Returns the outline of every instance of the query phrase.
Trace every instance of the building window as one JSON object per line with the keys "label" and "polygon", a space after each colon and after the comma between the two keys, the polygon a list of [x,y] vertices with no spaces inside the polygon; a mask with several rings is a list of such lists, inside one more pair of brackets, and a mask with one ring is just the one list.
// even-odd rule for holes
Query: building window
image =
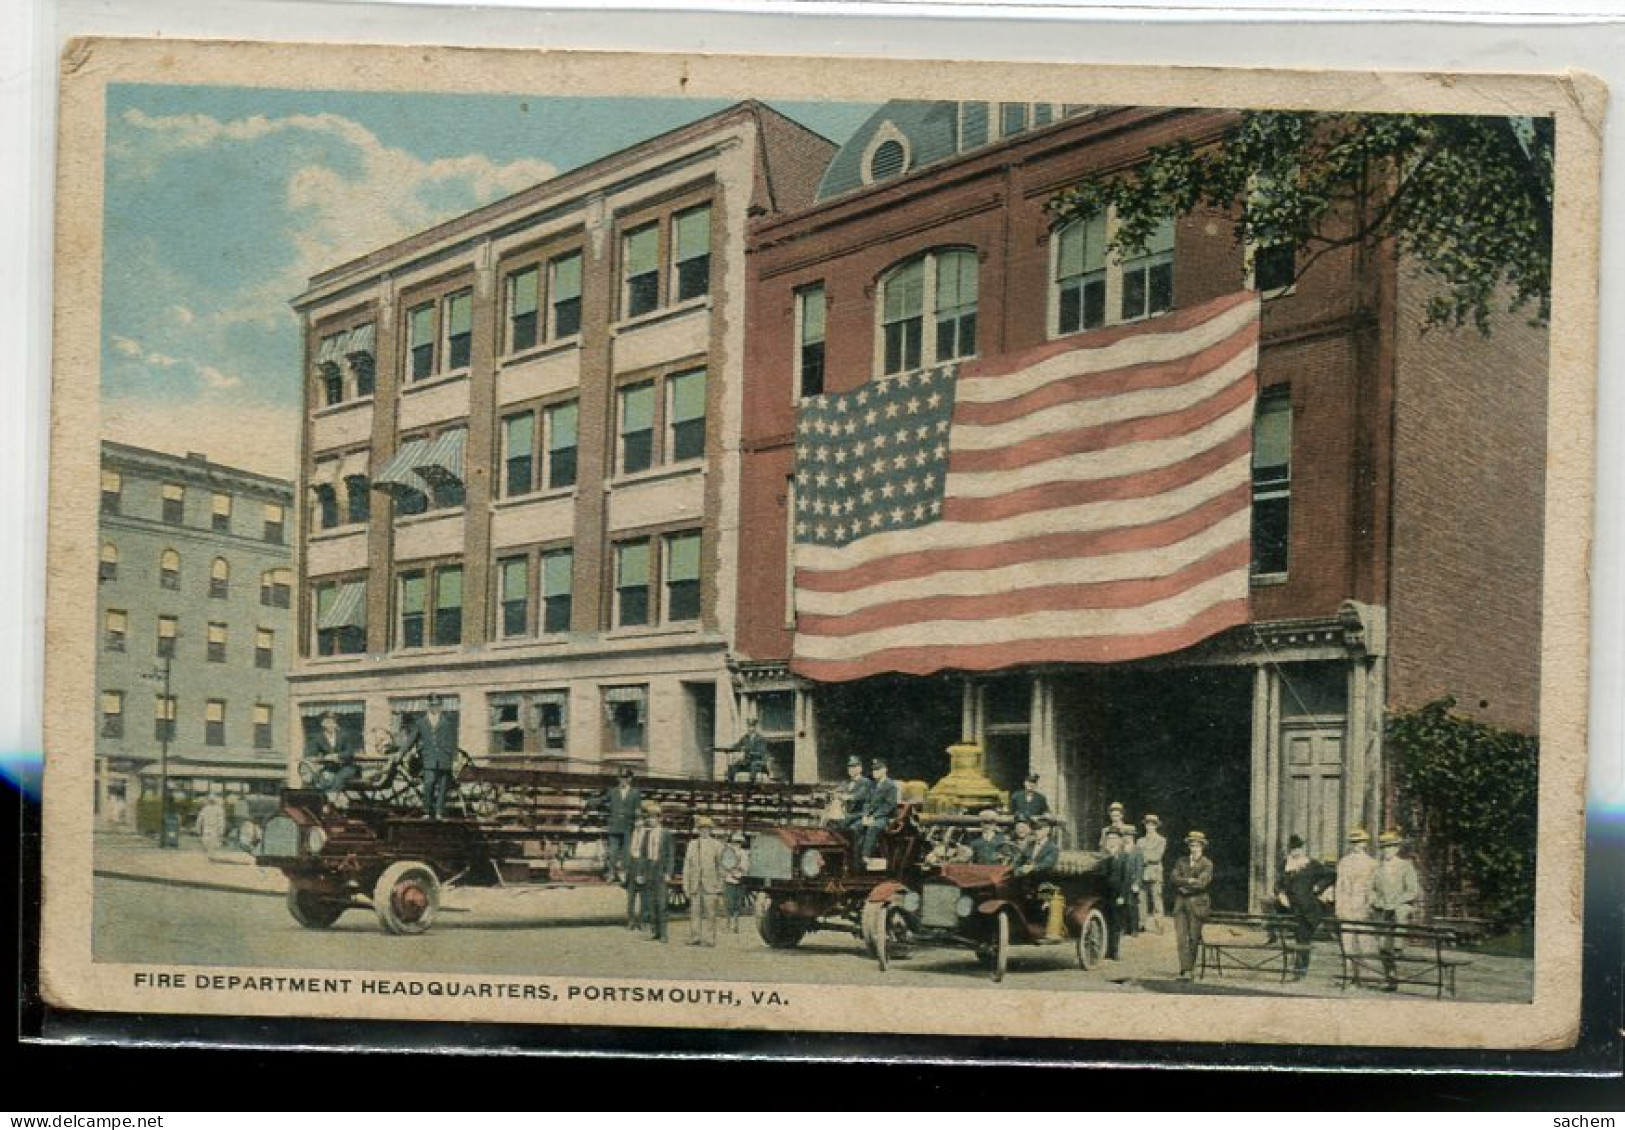
{"label": "building window", "polygon": [[449,372],[468,368],[471,362],[472,322],[472,290],[464,290],[448,296],[443,301],[443,317],[446,328],[446,367]]}
{"label": "building window", "polygon": [[255,666],[260,669],[270,670],[273,666],[273,655],[274,633],[271,629],[257,628],[255,643]]}
{"label": "building window", "polygon": [[155,695],[155,716],[154,739],[161,742],[172,742],[175,737],[175,725],[177,714],[177,701],[175,696]]}
{"label": "building window", "polygon": [[508,275],[507,281],[508,325],[508,352],[515,353],[534,348],[539,339],[540,267],[532,266]]}
{"label": "building window", "polygon": [[231,528],[231,520],[233,505],[233,496],[227,493],[215,492],[212,498],[211,527],[215,532],[229,533]]}
{"label": "building window", "polygon": [[1278,294],[1291,288],[1295,281],[1297,270],[1297,245],[1293,240],[1258,247],[1253,256],[1253,287],[1265,295]]}
{"label": "building window", "polygon": [[184,507],[185,489],[184,485],[175,483],[163,483],[162,488],[162,519],[165,523],[178,525],[184,522]]}
{"label": "building window", "polygon": [[280,503],[266,502],[263,509],[263,540],[268,543],[277,544],[282,544],[284,540],[285,508]]}
{"label": "building window", "polygon": [[460,644],[462,639],[462,570],[460,566],[449,566],[435,571],[435,612],[433,642],[436,646],[454,646]]}
{"label": "building window", "polygon": [[824,284],[818,283],[796,291],[796,334],[798,342],[797,369],[797,386],[801,398],[821,395],[824,391],[825,369],[825,336],[826,298]]}
{"label": "building window", "polygon": [[534,413],[526,412],[504,418],[503,493],[508,496],[524,495],[533,489],[534,453]]}
{"label": "building window", "polygon": [[493,754],[521,753],[525,751],[525,731],[522,721],[522,699],[518,694],[489,694],[488,699],[491,722],[491,742],[489,752]]}
{"label": "building window", "polygon": [[[366,580],[320,581],[314,585],[311,606],[315,619],[314,625],[318,656],[361,654],[366,651]],[[270,659],[271,632],[262,629],[268,667]]]}
{"label": "building window", "polygon": [[[882,284],[880,365],[883,375],[904,372],[974,354],[977,340],[978,260],[975,251],[947,250],[918,257],[894,269]],[[931,310],[935,328],[928,338],[924,331],[925,311]]]}
{"label": "building window", "polygon": [[567,548],[543,553],[541,559],[541,572],[543,605],[541,630],[545,634],[560,634],[570,631],[572,613],[573,575],[573,551]]}
{"label": "building window", "polygon": [[371,349],[372,326],[369,324],[366,328],[368,341],[366,352],[351,353],[349,358],[354,375],[356,396],[362,398],[374,396],[376,383],[376,361]]}
{"label": "building window", "polygon": [[107,738],[122,738],[124,734],[124,693],[120,691],[102,691],[101,696],[101,709],[102,715],[101,736]]}
{"label": "building window", "polygon": [[292,570],[287,568],[277,568],[262,572],[260,587],[260,603],[266,607],[288,608],[291,604]]}
{"label": "building window", "polygon": [[1014,103],[1006,102],[1000,104],[1000,136],[1011,136],[1025,131],[1028,126],[1028,106],[1024,103]]}
{"label": "building window", "polygon": [[109,542],[102,545],[101,550],[98,577],[99,581],[112,581],[117,579],[118,572],[119,554],[117,547],[114,543]]}
{"label": "building window", "polygon": [[341,366],[335,362],[325,362],[318,365],[323,391],[324,406],[332,406],[342,403],[344,398],[344,384]]}
{"label": "building window", "polygon": [[623,287],[622,306],[625,318],[634,318],[657,309],[659,305],[659,223],[653,223],[627,233],[623,238],[622,250],[623,264]]}
{"label": "building window", "polygon": [[228,596],[230,573],[230,567],[228,561],[222,557],[217,557],[212,561],[209,585],[209,597],[213,599],[224,599]]}
{"label": "building window", "polygon": [[435,334],[435,308],[432,302],[412,308],[408,315],[408,351],[411,380],[418,381],[426,379],[434,374]]}
{"label": "building window", "polygon": [[564,691],[547,691],[533,696],[532,703],[536,727],[540,738],[540,746],[544,752],[563,754],[567,747],[569,713],[568,708],[568,693]]}
{"label": "building window", "polygon": [[654,416],[655,403],[654,385],[651,380],[621,387],[619,394],[620,402],[619,454],[618,463],[623,475],[649,470],[653,462]]}
{"label": "building window", "polygon": [[101,496],[100,509],[102,514],[115,515],[120,514],[122,486],[121,476],[118,472],[104,469],[101,473]]}
{"label": "building window", "polygon": [[227,639],[227,624],[220,622],[210,622],[207,627],[207,649],[206,653],[207,661],[213,663],[226,663]]}
{"label": "building window", "polygon": [[616,627],[630,627],[647,625],[650,621],[649,612],[650,542],[646,539],[618,543],[615,548],[615,614],[614,623]]}
{"label": "building window", "polygon": [[674,281],[675,301],[679,303],[703,296],[709,292],[710,266],[711,208],[707,205],[676,214],[673,224],[675,242],[674,259]]}
{"label": "building window", "polygon": [[665,536],[663,551],[663,567],[665,578],[665,602],[663,619],[667,622],[697,621],[700,614],[700,562],[701,534],[695,531]]}
{"label": "building window", "polygon": [[549,340],[559,340],[576,336],[581,329],[582,253],[574,252],[554,259],[549,265],[549,296],[551,323],[549,329]]}
{"label": "building window", "polygon": [[1121,320],[1127,322],[1166,312],[1173,307],[1173,262],[1174,228],[1172,219],[1161,220],[1149,237],[1143,250],[1125,258],[1122,265],[1122,287]]}
{"label": "building window", "polygon": [[174,616],[160,615],[157,622],[157,641],[155,654],[160,658],[174,658],[176,639],[178,635],[178,618]]}
{"label": "building window", "polygon": [[400,615],[398,645],[403,648],[418,648],[424,646],[425,638],[424,630],[427,607],[428,575],[421,571],[410,571],[400,575],[398,583]]}
{"label": "building window", "polygon": [[1278,577],[1287,574],[1290,524],[1291,470],[1291,410],[1290,390],[1282,385],[1262,392],[1257,404],[1253,443],[1252,572],[1258,577]]}
{"label": "building window", "polygon": [[902,143],[894,139],[887,139],[877,146],[870,157],[869,168],[869,181],[878,181],[894,177],[903,171],[907,158],[907,153]]}
{"label": "building window", "polygon": [[603,696],[606,726],[607,747],[612,752],[644,752],[647,747],[647,720],[648,686],[604,687]]}
{"label": "building window", "polygon": [[547,449],[547,485],[551,490],[572,487],[576,483],[579,418],[579,405],[575,400],[551,406],[544,410],[545,438]]}
{"label": "building window", "polygon": [[397,646],[403,648],[420,648],[427,644],[435,646],[457,646],[462,639],[462,566],[443,566],[435,569],[413,569],[398,575],[398,604],[399,610]]}
{"label": "building window", "polygon": [[1057,333],[1063,335],[1104,326],[1106,319],[1106,219],[1104,213],[1088,219],[1071,222],[1056,233],[1055,281],[1058,303]]}
{"label": "building window", "polygon": [[122,652],[126,650],[128,614],[122,610],[108,609],[104,617],[104,646],[107,651]]}
{"label": "building window", "polygon": [[160,552],[159,573],[160,587],[165,590],[180,591],[180,557],[177,551],[167,548]]}
{"label": "building window", "polygon": [[254,734],[253,738],[254,748],[263,750],[272,748],[273,741],[272,714],[272,708],[269,704],[255,703],[253,710]]}
{"label": "building window", "polygon": [[318,522],[321,529],[331,529],[339,526],[339,502],[336,489],[330,484],[323,483],[317,485],[314,489],[318,514]]}
{"label": "building window", "polygon": [[206,701],[205,720],[205,744],[211,746],[224,746],[226,741],[225,724],[226,701],[217,699],[211,699]]}
{"label": "building window", "polygon": [[705,451],[706,412],[706,370],[701,369],[672,376],[666,380],[668,429],[666,462],[676,462],[702,458]]}
{"label": "building window", "polygon": [[501,560],[498,566],[500,589],[500,635],[505,638],[523,637],[530,633],[530,561],[528,556]]}
{"label": "building window", "polygon": [[347,507],[347,519],[350,524],[365,524],[370,518],[369,478],[364,474],[353,474],[344,477]]}

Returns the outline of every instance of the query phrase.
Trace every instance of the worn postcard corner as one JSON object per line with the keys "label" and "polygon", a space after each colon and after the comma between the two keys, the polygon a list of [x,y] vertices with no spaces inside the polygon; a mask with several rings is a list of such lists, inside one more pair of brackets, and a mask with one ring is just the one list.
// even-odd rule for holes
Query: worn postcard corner
{"label": "worn postcard corner", "polygon": [[1601,84],[1588,76],[1392,75],[692,56],[634,69],[619,55],[78,39],[63,54],[52,460],[43,991],[56,1004],[118,1012],[1457,1048],[1572,1046],[1579,1013],[1581,843],[1565,813],[1584,789]]}

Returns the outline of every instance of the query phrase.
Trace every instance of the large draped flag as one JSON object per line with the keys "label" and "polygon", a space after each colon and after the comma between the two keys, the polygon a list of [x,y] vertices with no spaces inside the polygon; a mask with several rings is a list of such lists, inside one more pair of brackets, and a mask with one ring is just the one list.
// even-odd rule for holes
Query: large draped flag
{"label": "large draped flag", "polygon": [[1022,352],[870,380],[858,389],[804,400],[797,431],[794,513],[796,629],[792,670],[816,681],[841,681],[890,672],[984,671],[1030,663],[1123,661],[1179,650],[1248,619],[1252,445],[1259,321],[1258,296],[1246,291],[1156,318],[1069,338]]}

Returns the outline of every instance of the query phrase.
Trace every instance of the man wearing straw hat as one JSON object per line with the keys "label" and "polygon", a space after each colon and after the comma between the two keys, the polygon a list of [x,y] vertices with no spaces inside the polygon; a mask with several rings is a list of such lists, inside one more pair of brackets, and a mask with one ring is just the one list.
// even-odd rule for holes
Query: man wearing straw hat
{"label": "man wearing straw hat", "polygon": [[1189,855],[1176,863],[1170,881],[1175,893],[1173,916],[1180,966],[1179,979],[1190,980],[1196,965],[1202,927],[1211,910],[1209,891],[1213,880],[1214,864],[1206,855],[1207,838],[1202,831],[1191,831],[1186,839]]}
{"label": "man wearing straw hat", "polygon": [[1373,871],[1370,885],[1370,903],[1373,919],[1378,922],[1392,924],[1396,930],[1383,933],[1381,940],[1382,963],[1385,980],[1383,991],[1392,992],[1397,990],[1397,968],[1396,955],[1403,947],[1399,929],[1412,921],[1423,892],[1414,862],[1399,855],[1405,839],[1399,832],[1390,829],[1378,838],[1382,858]]}
{"label": "man wearing straw hat", "polygon": [[[1377,864],[1369,852],[1370,836],[1364,828],[1356,827],[1348,836],[1349,849],[1337,864],[1334,891],[1334,909],[1336,917],[1342,921],[1357,922],[1369,920],[1371,880]],[[1368,954],[1374,950],[1374,938],[1365,932],[1344,931],[1342,941],[1345,953],[1352,955]],[[1355,983],[1360,982],[1361,962],[1355,961],[1352,966]]]}

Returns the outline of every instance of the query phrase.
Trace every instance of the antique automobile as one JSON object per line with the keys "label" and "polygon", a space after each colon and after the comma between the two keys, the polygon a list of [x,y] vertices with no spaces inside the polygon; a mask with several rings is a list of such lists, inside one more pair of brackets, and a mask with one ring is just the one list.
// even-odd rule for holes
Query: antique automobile
{"label": "antique automobile", "polygon": [[[615,779],[607,775],[565,773],[517,762],[486,766],[464,758],[445,818],[423,816],[414,792],[375,773],[339,793],[313,788],[284,789],[279,812],[266,821],[257,857],[260,864],[280,868],[289,880],[287,904],[293,919],[309,929],[331,928],[348,909],[371,907],[385,932],[417,935],[429,929],[437,917],[443,889],[453,885],[472,887],[576,887],[609,882],[603,812],[597,802]],[[645,778],[637,783],[645,798],[659,804],[678,841],[678,860],[697,816],[708,815],[723,830],[755,830],[814,819],[825,800],[820,790],[787,784],[732,785],[715,781]]]}
{"label": "antique automobile", "polygon": [[835,930],[861,936],[863,911],[877,885],[901,877],[913,877],[927,847],[922,830],[917,802],[902,804],[878,839],[878,856],[868,860],[860,858],[853,834],[838,827],[779,826],[756,836],[750,848],[749,867],[740,884],[755,896],[758,933],[766,944],[777,949],[794,947],[812,930]]}
{"label": "antique automobile", "polygon": [[1004,979],[1013,946],[1073,946],[1079,967],[1088,972],[1103,960],[1107,947],[1107,927],[1104,912],[1107,896],[1103,854],[1091,851],[1062,851],[1055,867],[1044,872],[1023,872],[1010,864],[945,863],[913,884],[892,881],[874,888],[864,909],[869,946],[882,970],[917,946],[950,945],[971,948],[995,981]]}

